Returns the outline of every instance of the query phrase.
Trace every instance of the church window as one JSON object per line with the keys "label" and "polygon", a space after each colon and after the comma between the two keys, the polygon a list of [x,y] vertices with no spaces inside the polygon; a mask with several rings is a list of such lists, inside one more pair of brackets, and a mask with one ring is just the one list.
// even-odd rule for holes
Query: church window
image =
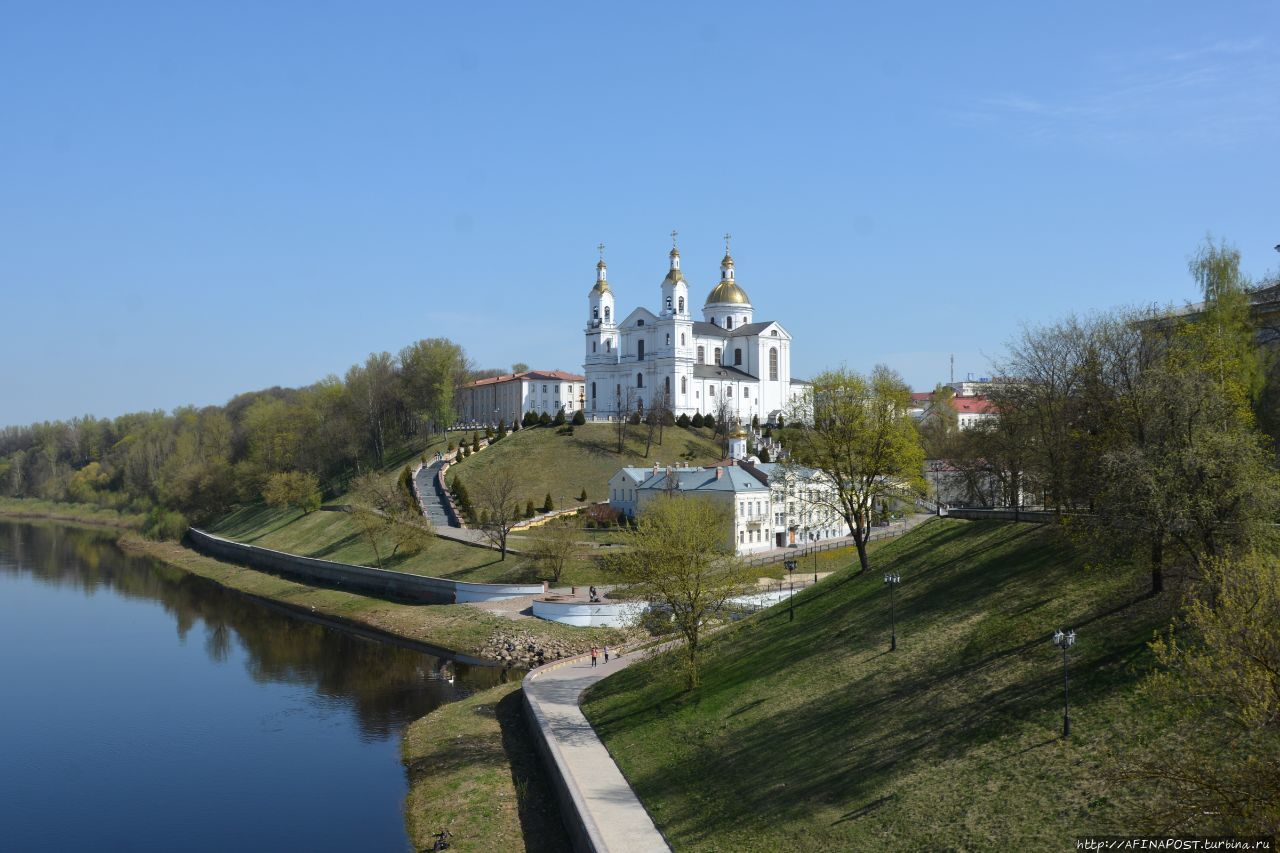
{"label": "church window", "polygon": [[671,392],[671,386],[670,377],[664,377],[664,389],[665,393],[669,396]]}
{"label": "church window", "polygon": [[687,377],[681,377],[681,395],[687,395]]}
{"label": "church window", "polygon": [[670,346],[671,342],[671,337],[669,333],[667,333],[665,338],[665,342],[667,346]]}
{"label": "church window", "polygon": [[596,383],[593,381],[591,385],[591,395],[593,402],[596,398]]}
{"label": "church window", "polygon": [[743,388],[742,393],[742,397],[744,398],[748,398],[749,396],[749,388]]}
{"label": "church window", "polygon": [[680,345],[685,347],[686,343],[686,337],[684,333],[682,333],[680,337]]}
{"label": "church window", "polygon": [[771,330],[770,335],[775,337],[779,335],[776,329],[772,329],[774,330]]}
{"label": "church window", "polygon": [[643,373],[637,373],[636,378],[636,388],[643,388],[644,386]]}
{"label": "church window", "polygon": [[714,385],[713,385],[708,388],[710,398],[716,396],[716,389]]}
{"label": "church window", "polygon": [[732,317],[726,317],[726,329],[733,329],[733,321]]}
{"label": "church window", "polygon": [[600,316],[599,310],[598,306],[593,309],[593,319],[598,320]]}
{"label": "church window", "polygon": [[646,324],[643,318],[637,320],[636,325],[638,327],[642,327]]}
{"label": "church window", "polygon": [[621,388],[620,384],[616,384],[616,395],[620,400],[621,396]]}
{"label": "church window", "polygon": [[726,386],[725,393],[726,396],[732,396],[733,394],[733,390],[731,386]]}
{"label": "church window", "polygon": [[771,347],[769,353],[769,380],[778,380],[778,351],[776,347]]}
{"label": "church window", "polygon": [[722,352],[720,347],[716,347],[714,350],[714,359],[713,363],[719,365],[721,362],[721,358]]}
{"label": "church window", "polygon": [[637,343],[637,359],[643,362],[645,354],[645,341],[640,339]]}
{"label": "church window", "polygon": [[681,314],[685,312],[685,299],[682,295],[678,300],[678,310]]}
{"label": "church window", "polygon": [[612,339],[606,339],[605,344],[606,352],[611,352],[611,347]]}
{"label": "church window", "polygon": [[705,347],[700,344],[697,348],[697,356],[696,361],[699,365],[705,363]]}
{"label": "church window", "polygon": [[597,344],[593,340],[592,345],[592,351],[594,354],[597,350]]}
{"label": "church window", "polygon": [[611,318],[611,308],[607,306],[604,309],[604,319],[607,323]]}
{"label": "church window", "polygon": [[667,311],[670,311],[672,307],[672,301],[671,297],[666,297],[665,304]]}
{"label": "church window", "polygon": [[742,348],[735,348],[734,357],[734,365],[742,365]]}

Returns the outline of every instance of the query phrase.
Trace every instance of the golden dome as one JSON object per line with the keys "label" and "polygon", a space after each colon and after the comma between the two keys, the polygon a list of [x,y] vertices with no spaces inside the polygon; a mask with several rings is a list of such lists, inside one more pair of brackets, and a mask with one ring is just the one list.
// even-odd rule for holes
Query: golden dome
{"label": "golden dome", "polygon": [[739,425],[734,431],[731,435],[731,438],[740,439],[744,439],[748,437],[746,431]]}
{"label": "golden dome", "polygon": [[709,294],[705,304],[709,305],[717,303],[750,304],[749,299],[744,290],[731,280],[722,280]]}
{"label": "golden dome", "polygon": [[733,266],[734,262],[731,256],[727,252],[722,261],[722,267],[726,267]]}

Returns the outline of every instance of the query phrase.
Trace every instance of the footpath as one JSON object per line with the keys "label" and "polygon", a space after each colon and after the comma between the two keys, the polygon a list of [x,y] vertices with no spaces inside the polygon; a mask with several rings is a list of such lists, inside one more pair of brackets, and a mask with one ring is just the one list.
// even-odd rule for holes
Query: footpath
{"label": "footpath", "polygon": [[526,708],[537,731],[538,745],[557,783],[565,823],[575,841],[575,850],[597,853],[647,853],[671,850],[579,707],[579,697],[588,686],[640,659],[642,652],[634,652],[591,668],[589,657],[568,658],[531,671],[522,682]]}

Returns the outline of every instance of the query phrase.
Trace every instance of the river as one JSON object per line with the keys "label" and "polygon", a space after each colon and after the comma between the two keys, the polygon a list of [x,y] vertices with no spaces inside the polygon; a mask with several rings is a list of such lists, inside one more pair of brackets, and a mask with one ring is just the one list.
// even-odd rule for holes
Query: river
{"label": "river", "polygon": [[402,818],[407,779],[399,758],[400,733],[405,725],[436,707],[500,680],[499,670],[466,666],[322,625],[151,560],[121,553],[111,533],[59,525],[0,522],[0,849],[20,851],[108,850],[153,851],[401,851],[410,849]]}

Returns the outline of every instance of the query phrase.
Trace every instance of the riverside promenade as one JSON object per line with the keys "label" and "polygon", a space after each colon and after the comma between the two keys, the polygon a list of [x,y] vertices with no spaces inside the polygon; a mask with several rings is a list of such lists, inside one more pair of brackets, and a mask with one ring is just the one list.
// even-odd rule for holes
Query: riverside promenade
{"label": "riverside promenade", "polygon": [[532,671],[524,678],[523,691],[541,751],[557,781],[565,823],[574,839],[576,851],[596,853],[657,853],[670,848],[579,707],[579,697],[588,686],[640,659],[640,651],[591,667],[589,656],[565,659]]}

